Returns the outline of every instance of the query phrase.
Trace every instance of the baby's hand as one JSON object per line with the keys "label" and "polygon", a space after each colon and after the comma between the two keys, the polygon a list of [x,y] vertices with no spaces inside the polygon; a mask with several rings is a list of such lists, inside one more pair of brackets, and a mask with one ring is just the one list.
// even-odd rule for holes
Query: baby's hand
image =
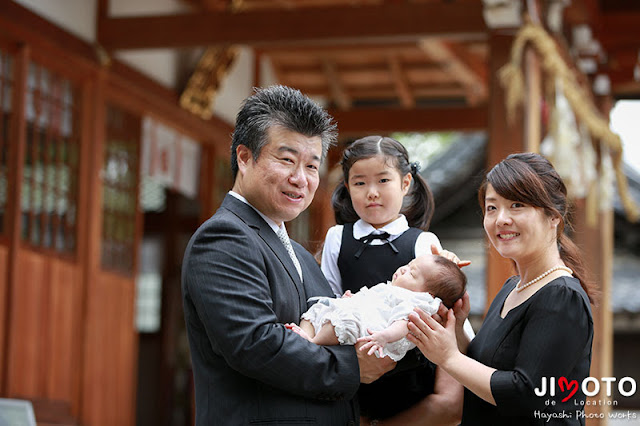
{"label": "baby's hand", "polygon": [[342,298],[349,298],[353,296],[353,293],[349,290],[348,290],[343,294]]}
{"label": "baby's hand", "polygon": [[286,329],[290,329],[291,330],[295,333],[304,338],[307,340],[311,341],[311,337],[301,328],[296,324],[294,323],[286,323],[284,325]]}
{"label": "baby's hand", "polygon": [[383,333],[379,332],[371,332],[371,330],[367,330],[371,335],[360,337],[362,338],[357,339],[357,342],[368,342],[363,345],[359,348],[362,351],[368,350],[367,354],[370,355],[378,351],[379,357],[384,357],[383,352],[384,346],[388,343]]}

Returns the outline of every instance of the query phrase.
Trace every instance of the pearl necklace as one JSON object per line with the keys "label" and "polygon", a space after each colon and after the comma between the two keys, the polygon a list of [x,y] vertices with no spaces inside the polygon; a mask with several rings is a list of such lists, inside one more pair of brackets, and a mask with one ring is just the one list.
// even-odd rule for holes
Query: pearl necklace
{"label": "pearl necklace", "polygon": [[520,292],[532,284],[536,283],[555,271],[559,270],[563,270],[567,272],[573,276],[573,271],[569,268],[565,266],[559,265],[551,268],[532,280],[522,285],[520,280],[516,286],[516,292]]}

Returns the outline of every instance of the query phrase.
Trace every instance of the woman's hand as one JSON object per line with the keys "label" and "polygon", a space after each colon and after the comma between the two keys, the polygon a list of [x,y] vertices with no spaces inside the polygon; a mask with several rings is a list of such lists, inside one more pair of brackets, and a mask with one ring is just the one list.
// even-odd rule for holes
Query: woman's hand
{"label": "woman's hand", "polygon": [[433,313],[432,318],[444,327],[446,327],[446,322],[448,314],[448,310],[446,306],[442,303],[439,304],[438,310],[434,315]]}
{"label": "woman's hand", "polygon": [[432,244],[431,249],[432,254],[442,256],[454,262],[460,268],[470,265],[472,261],[466,260],[460,260],[456,254],[450,251],[446,250],[439,250],[436,245]]}
{"label": "woman's hand", "polygon": [[408,325],[409,331],[407,338],[416,345],[423,354],[434,364],[439,365],[454,357],[459,352],[456,337],[456,320],[453,308],[449,310],[446,320],[446,328],[441,325],[433,318],[417,307],[409,316],[409,321]]}
{"label": "woman's hand", "polygon": [[455,316],[456,322],[456,328],[461,331],[469,315],[470,311],[470,298],[468,292],[465,291],[462,297],[455,302],[452,308]]}

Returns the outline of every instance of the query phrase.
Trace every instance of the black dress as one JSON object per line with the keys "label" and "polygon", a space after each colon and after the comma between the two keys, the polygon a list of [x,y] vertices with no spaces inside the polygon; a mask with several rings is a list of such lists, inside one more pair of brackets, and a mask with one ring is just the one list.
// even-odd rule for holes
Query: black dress
{"label": "black dress", "polygon": [[[407,353],[394,369],[372,383],[359,385],[358,396],[361,414],[372,419],[385,419],[405,410],[420,401],[433,392],[435,380],[435,365],[425,358],[416,347]],[[392,242],[379,245],[369,245],[353,237],[353,224],[345,224],[344,226],[338,262],[344,291],[349,290],[356,292],[364,286],[371,286],[389,280],[397,269],[415,259],[415,246],[417,238],[423,231],[416,228],[410,228]]]}
{"label": "black dress", "polygon": [[[498,369],[492,374],[490,382],[491,391],[497,405],[493,406],[465,389],[462,425],[584,425],[584,396],[581,390],[582,381],[589,375],[593,334],[593,324],[589,300],[577,279],[572,277],[560,277],[548,283],[523,303],[510,310],[504,319],[500,315],[506,298],[518,282],[518,277],[511,277],[505,284],[492,303],[482,326],[468,348],[467,355],[485,365]],[[535,388],[542,394],[542,379],[547,380],[545,393],[541,396],[536,395]],[[550,377],[555,391],[555,396],[550,396]],[[568,398],[575,388],[575,394]]]}

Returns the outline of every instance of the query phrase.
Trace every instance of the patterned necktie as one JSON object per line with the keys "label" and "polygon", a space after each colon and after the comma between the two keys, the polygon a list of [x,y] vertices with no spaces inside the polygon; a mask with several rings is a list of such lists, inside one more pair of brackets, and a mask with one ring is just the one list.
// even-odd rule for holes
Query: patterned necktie
{"label": "patterned necktie", "polygon": [[302,272],[300,264],[296,256],[289,238],[285,230],[281,228],[279,228],[276,234],[285,247],[287,252],[289,256],[293,262],[299,275],[302,281]]}

